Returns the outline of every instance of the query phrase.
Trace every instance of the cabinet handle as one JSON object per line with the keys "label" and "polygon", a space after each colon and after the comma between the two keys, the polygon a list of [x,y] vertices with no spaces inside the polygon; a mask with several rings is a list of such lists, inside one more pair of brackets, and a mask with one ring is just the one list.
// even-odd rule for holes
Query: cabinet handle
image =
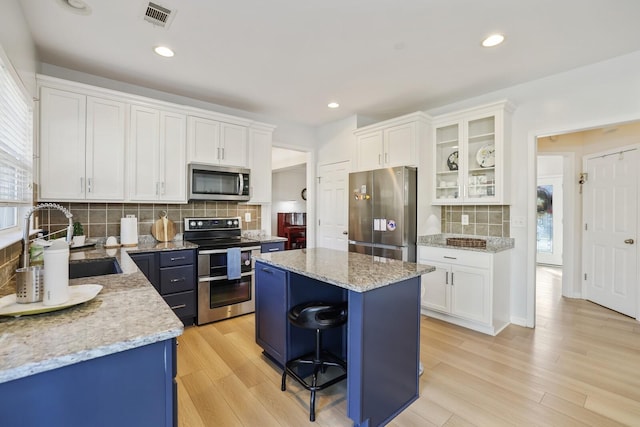
{"label": "cabinet handle", "polygon": [[273,271],[269,268],[263,267],[261,270],[266,273],[271,274],[273,274]]}
{"label": "cabinet handle", "polygon": [[225,150],[224,152],[225,148],[223,147],[221,149],[222,153],[222,157],[223,161],[225,157]]}
{"label": "cabinet handle", "polygon": [[220,152],[220,147],[218,147],[217,150],[217,159],[219,160],[221,159]]}
{"label": "cabinet handle", "polygon": [[162,193],[160,194],[165,195],[166,193],[166,182],[163,181],[161,184]]}
{"label": "cabinet handle", "polygon": [[456,257],[446,256],[442,256],[447,259],[451,259],[455,260],[458,258]]}
{"label": "cabinet handle", "polygon": [[187,279],[184,277],[180,278],[172,279],[171,278],[170,283],[174,283],[181,282],[185,281]]}
{"label": "cabinet handle", "polygon": [[451,284],[453,287],[454,283],[454,274],[455,273],[451,272]]}
{"label": "cabinet handle", "polygon": [[84,178],[82,177],[80,177],[80,192],[83,193],[84,193]]}
{"label": "cabinet handle", "polygon": [[277,248],[269,248],[269,252],[279,251],[279,248],[275,247]]}
{"label": "cabinet handle", "polygon": [[381,154],[379,154],[378,158],[379,156],[379,158],[378,162],[380,166],[382,164],[381,161]]}
{"label": "cabinet handle", "polygon": [[156,182],[156,195],[159,195],[159,182]]}
{"label": "cabinet handle", "polygon": [[178,305],[169,307],[173,310],[182,309],[180,308],[185,308],[186,306],[186,304],[180,304]]}
{"label": "cabinet handle", "polygon": [[446,277],[445,284],[447,284],[448,286],[449,282],[449,272],[444,273],[446,274]]}
{"label": "cabinet handle", "polygon": [[87,192],[91,193],[92,191],[92,180],[91,178],[87,178]]}
{"label": "cabinet handle", "polygon": [[185,260],[186,258],[186,256],[183,256],[179,257],[172,257],[171,256],[170,261],[174,261]]}

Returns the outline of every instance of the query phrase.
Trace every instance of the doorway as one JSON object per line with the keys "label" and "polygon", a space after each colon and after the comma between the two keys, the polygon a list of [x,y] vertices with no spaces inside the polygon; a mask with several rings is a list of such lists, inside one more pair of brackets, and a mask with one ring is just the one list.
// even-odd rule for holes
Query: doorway
{"label": "doorway", "polygon": [[[583,160],[604,152],[617,152],[622,148],[640,144],[640,122],[630,122],[564,133],[557,133],[551,136],[539,136],[535,138],[533,157],[537,162],[532,169],[536,173],[531,177],[530,184],[537,194],[538,180],[537,164],[540,156],[562,155],[564,161],[563,168],[563,213],[562,286],[562,295],[566,297],[587,299],[584,275],[588,266],[583,256],[584,223],[583,198],[588,184],[582,184]],[[536,298],[536,271],[535,267],[538,263],[537,240],[533,251],[528,294],[530,298],[528,307],[527,326],[535,326]],[[529,205],[530,211],[536,211],[537,220],[537,197]],[[640,307],[640,289],[633,298],[636,307]],[[529,236],[533,239],[536,235],[537,223],[535,228],[529,228]],[[637,268],[640,260],[640,255],[636,255],[631,261]],[[640,273],[636,267],[636,278],[634,283],[638,286]]]}
{"label": "doorway", "polygon": [[537,263],[556,266],[562,266],[563,236],[563,185],[564,161],[561,155],[538,156],[537,201]]}

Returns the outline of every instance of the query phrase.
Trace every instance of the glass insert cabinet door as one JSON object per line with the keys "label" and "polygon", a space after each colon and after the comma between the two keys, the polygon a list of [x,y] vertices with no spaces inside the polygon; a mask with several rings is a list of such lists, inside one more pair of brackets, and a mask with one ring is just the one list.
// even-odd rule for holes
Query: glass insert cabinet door
{"label": "glass insert cabinet door", "polygon": [[496,174],[496,155],[495,132],[495,116],[490,116],[468,122],[467,135],[468,135],[466,155],[467,175],[467,190],[466,197],[470,199],[481,199],[492,198],[495,196]]}
{"label": "glass insert cabinet door", "polygon": [[461,198],[460,185],[460,176],[461,172],[460,163],[460,125],[456,123],[448,126],[441,127],[436,129],[436,199],[454,200]]}

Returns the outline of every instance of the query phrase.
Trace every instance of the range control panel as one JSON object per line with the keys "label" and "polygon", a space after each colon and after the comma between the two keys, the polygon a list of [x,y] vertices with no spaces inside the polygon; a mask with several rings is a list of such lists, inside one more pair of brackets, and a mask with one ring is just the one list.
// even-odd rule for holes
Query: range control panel
{"label": "range control panel", "polygon": [[232,218],[184,218],[184,231],[196,231],[219,230],[240,229],[241,227],[240,217],[236,217]]}

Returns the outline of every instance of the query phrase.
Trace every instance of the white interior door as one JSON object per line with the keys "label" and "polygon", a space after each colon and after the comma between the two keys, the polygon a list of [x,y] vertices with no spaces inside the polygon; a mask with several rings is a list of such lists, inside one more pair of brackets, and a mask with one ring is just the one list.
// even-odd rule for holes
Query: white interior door
{"label": "white interior door", "polygon": [[555,265],[559,266],[562,265],[563,205],[563,195],[562,176],[546,177],[539,176],[538,181],[537,231],[537,262],[543,264]]}
{"label": "white interior door", "polygon": [[637,234],[637,179],[638,157],[636,148],[620,153],[602,155],[585,159],[584,170],[588,174],[587,181],[584,185],[583,204],[584,226],[583,270],[585,281],[585,294],[587,299],[627,315],[635,317],[637,312],[637,251],[636,246]]}
{"label": "white interior door", "polygon": [[348,251],[348,176],[350,169],[350,162],[347,161],[320,166],[318,172],[319,177],[318,192],[318,247],[322,247],[344,251]]}

